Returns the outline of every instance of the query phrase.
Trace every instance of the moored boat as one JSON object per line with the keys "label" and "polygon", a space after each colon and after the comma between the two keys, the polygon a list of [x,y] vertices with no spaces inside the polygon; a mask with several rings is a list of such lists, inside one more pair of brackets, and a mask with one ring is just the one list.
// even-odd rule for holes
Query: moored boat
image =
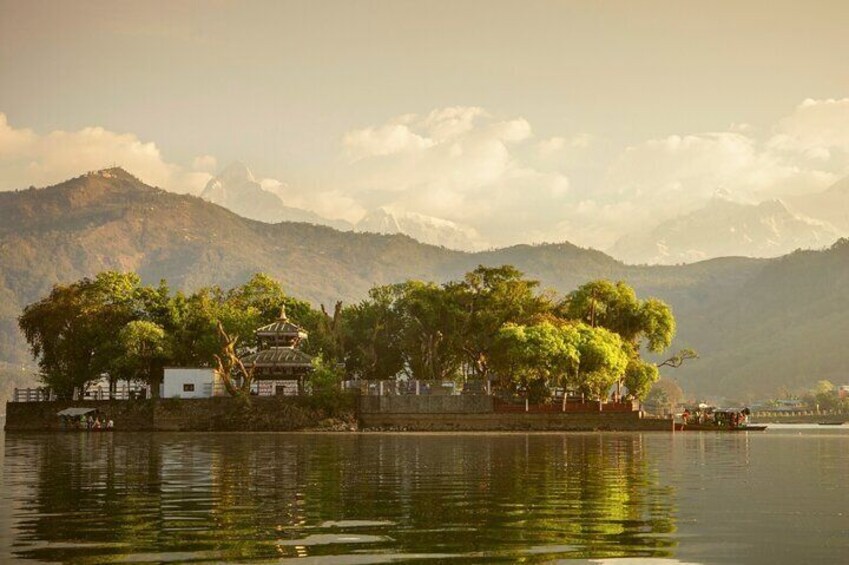
{"label": "moored boat", "polygon": [[768,425],[748,424],[744,424],[737,426],[720,426],[713,424],[704,424],[694,423],[690,424],[680,423],[675,423],[675,431],[706,431],[729,432],[763,431],[767,429]]}
{"label": "moored boat", "polygon": [[692,411],[686,409],[681,415],[681,420],[674,423],[675,431],[715,431],[720,432],[763,431],[767,429],[766,425],[751,424],[748,420],[750,413],[748,407],[741,410],[731,409],[719,409],[703,404]]}

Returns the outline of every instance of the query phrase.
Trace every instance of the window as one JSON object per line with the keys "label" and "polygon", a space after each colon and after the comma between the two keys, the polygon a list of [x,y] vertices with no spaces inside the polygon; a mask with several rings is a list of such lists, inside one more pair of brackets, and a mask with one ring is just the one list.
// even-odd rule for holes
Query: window
{"label": "window", "polygon": [[186,383],[184,384],[183,385],[183,392],[194,392],[195,390],[195,385],[190,383]]}

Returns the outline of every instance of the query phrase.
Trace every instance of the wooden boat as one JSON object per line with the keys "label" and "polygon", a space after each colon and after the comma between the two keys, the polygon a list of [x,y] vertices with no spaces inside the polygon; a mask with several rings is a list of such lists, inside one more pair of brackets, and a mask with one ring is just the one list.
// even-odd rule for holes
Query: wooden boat
{"label": "wooden boat", "polygon": [[836,422],[819,422],[819,425],[824,426],[840,426],[844,424],[846,422],[840,421]]}
{"label": "wooden boat", "polygon": [[675,431],[705,431],[730,432],[763,431],[767,429],[768,425],[746,424],[734,427],[730,426],[720,426],[709,423],[704,424],[692,423],[685,424],[681,423],[675,423]]}

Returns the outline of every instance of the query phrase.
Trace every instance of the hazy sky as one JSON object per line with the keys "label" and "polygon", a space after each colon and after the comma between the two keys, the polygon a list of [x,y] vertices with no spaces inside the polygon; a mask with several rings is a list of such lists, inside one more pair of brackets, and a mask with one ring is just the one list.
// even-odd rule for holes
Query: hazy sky
{"label": "hazy sky", "polygon": [[281,180],[288,203],[354,221],[371,207],[385,206],[449,219],[475,228],[487,244],[562,239],[603,247],[636,225],[695,207],[719,189],[745,201],[821,189],[849,172],[849,2],[719,1],[458,1],[238,2],[218,1],[70,2],[0,1],[0,190],[46,184],[116,162],[147,181],[177,191],[197,191],[214,172],[237,158],[250,166],[259,178]]}

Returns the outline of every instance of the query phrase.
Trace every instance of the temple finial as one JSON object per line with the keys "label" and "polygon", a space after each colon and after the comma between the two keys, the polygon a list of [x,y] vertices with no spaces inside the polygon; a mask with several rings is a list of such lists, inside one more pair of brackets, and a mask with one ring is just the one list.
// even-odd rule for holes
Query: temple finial
{"label": "temple finial", "polygon": [[282,321],[286,321],[288,320],[286,311],[286,307],[285,304],[281,306],[280,317],[278,318]]}

